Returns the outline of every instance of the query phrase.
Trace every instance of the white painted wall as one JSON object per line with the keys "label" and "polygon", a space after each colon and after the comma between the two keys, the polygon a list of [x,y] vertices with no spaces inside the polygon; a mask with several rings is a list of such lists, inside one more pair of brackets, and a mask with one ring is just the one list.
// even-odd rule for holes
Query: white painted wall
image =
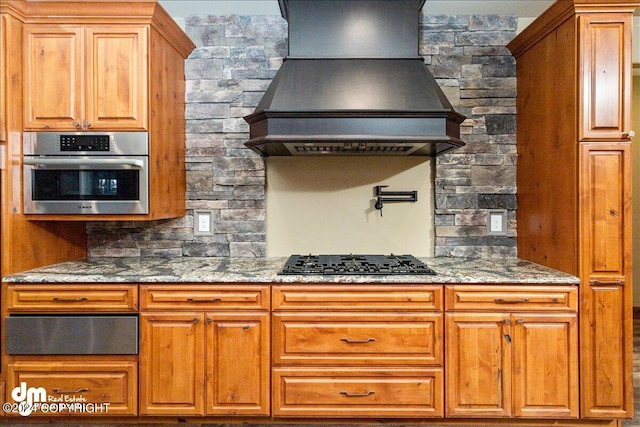
{"label": "white painted wall", "polygon": [[[267,183],[266,188],[266,226],[267,256],[288,256],[292,254],[325,253],[411,254],[417,256],[434,256],[434,219],[433,160],[425,157],[330,157],[266,158]],[[375,185],[389,185],[388,191],[418,191],[418,201],[414,203],[400,203],[386,204],[383,209],[383,217],[374,207],[374,189]]]}

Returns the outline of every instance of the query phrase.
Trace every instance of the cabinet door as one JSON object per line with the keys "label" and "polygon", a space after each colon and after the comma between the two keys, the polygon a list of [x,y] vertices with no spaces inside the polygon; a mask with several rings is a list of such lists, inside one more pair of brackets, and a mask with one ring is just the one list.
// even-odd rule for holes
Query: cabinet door
{"label": "cabinet door", "polygon": [[227,312],[223,313],[206,313],[207,361],[206,365],[207,379],[206,391],[207,401],[207,414],[219,415],[221,414],[270,415],[270,368],[269,345],[270,339],[269,316],[267,312]]}
{"label": "cabinet door", "polygon": [[87,26],[86,31],[86,70],[86,111],[83,117],[86,126],[93,130],[106,129],[127,129],[132,130],[147,129],[147,50],[148,29],[144,26]]}
{"label": "cabinet door", "polygon": [[62,25],[53,26],[37,25],[25,25],[24,30],[24,73],[25,85],[24,94],[25,110],[24,125],[25,129],[39,130],[44,129],[62,129],[75,130],[78,123],[82,120],[83,98],[83,32],[82,27]]}
{"label": "cabinet door", "polygon": [[580,14],[579,21],[581,38],[581,65],[579,97],[580,140],[612,140],[627,139],[630,128],[631,99],[631,78],[632,66],[631,59],[632,17],[630,13]]}
{"label": "cabinet door", "polygon": [[581,357],[581,400],[582,416],[588,418],[607,418],[632,417],[634,401],[633,378],[633,337],[630,287],[623,285],[598,285],[596,286],[585,286],[581,303],[582,312]]}
{"label": "cabinet door", "polygon": [[630,243],[627,239],[631,232],[631,170],[631,148],[629,144],[583,144],[581,157],[582,169],[581,195],[583,200],[581,216],[583,235],[583,253],[586,261],[584,274],[591,280],[624,281],[626,273],[624,264],[631,262]]}
{"label": "cabinet door", "polygon": [[140,351],[140,415],[204,415],[204,313],[193,313],[160,313],[156,314],[140,313],[141,346]]}
{"label": "cabinet door", "polygon": [[561,418],[578,418],[578,333],[577,314],[553,314],[542,313],[538,314],[512,315],[513,381],[514,416],[540,418],[544,417]]}
{"label": "cabinet door", "polygon": [[0,28],[3,28],[0,32],[0,143],[7,141],[7,110],[6,106],[7,100],[7,54],[8,56],[7,40],[8,28],[10,19],[8,15],[4,14],[0,14]]}
{"label": "cabinet door", "polygon": [[511,353],[510,320],[508,314],[492,313],[446,313],[446,320],[445,352],[446,368],[446,417],[502,417],[511,415]]}

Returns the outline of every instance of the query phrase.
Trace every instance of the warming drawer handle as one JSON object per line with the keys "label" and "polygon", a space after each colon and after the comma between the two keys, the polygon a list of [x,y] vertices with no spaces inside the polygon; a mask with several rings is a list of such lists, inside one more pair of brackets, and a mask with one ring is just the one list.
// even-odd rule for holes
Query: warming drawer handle
{"label": "warming drawer handle", "polygon": [[529,298],[515,299],[509,299],[498,298],[494,299],[494,302],[498,304],[514,304],[525,303],[529,302]]}
{"label": "warming drawer handle", "polygon": [[88,301],[88,297],[69,298],[53,297],[53,301],[60,302],[81,302]]}
{"label": "warming drawer handle", "polygon": [[346,391],[342,391],[339,393],[347,397],[366,397],[375,394],[375,391],[369,391],[362,393],[353,393]]}
{"label": "warming drawer handle", "polygon": [[359,339],[360,340],[357,339],[341,338],[340,341],[350,344],[361,344],[373,342],[375,341],[375,338]]}
{"label": "warming drawer handle", "polygon": [[84,387],[73,390],[66,390],[59,388],[54,388],[51,390],[55,393],[64,394],[72,394],[84,392],[88,392],[89,390],[88,388]]}
{"label": "warming drawer handle", "polygon": [[187,301],[190,302],[198,302],[213,303],[222,301],[221,298],[205,299],[191,298],[187,298]]}
{"label": "warming drawer handle", "polygon": [[90,166],[113,165],[133,166],[141,168],[144,166],[144,162],[139,159],[112,159],[108,158],[92,159],[83,158],[73,159],[61,159],[39,158],[25,158],[23,160],[24,165],[59,166]]}

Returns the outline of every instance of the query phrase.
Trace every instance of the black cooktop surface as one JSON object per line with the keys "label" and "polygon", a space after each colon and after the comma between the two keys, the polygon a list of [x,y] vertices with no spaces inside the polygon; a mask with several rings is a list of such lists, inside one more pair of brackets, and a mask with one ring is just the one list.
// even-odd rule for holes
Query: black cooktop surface
{"label": "black cooktop surface", "polygon": [[412,255],[356,255],[352,254],[346,255],[294,255],[290,256],[280,274],[285,275],[406,275],[437,274],[430,268]]}

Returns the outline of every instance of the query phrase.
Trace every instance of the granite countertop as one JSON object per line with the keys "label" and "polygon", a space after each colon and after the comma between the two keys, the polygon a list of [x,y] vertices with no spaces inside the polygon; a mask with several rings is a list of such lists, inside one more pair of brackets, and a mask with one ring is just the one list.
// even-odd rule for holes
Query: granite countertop
{"label": "granite countertop", "polygon": [[457,258],[419,258],[435,271],[437,275],[388,275],[384,276],[368,275],[278,275],[287,258],[210,258],[182,257],[178,258],[103,258],[72,261],[39,268],[5,277],[3,281],[13,283],[427,283],[440,284],[451,283],[516,284],[564,284],[575,285],[579,283],[579,278],[524,260],[515,258],[501,259]]}

